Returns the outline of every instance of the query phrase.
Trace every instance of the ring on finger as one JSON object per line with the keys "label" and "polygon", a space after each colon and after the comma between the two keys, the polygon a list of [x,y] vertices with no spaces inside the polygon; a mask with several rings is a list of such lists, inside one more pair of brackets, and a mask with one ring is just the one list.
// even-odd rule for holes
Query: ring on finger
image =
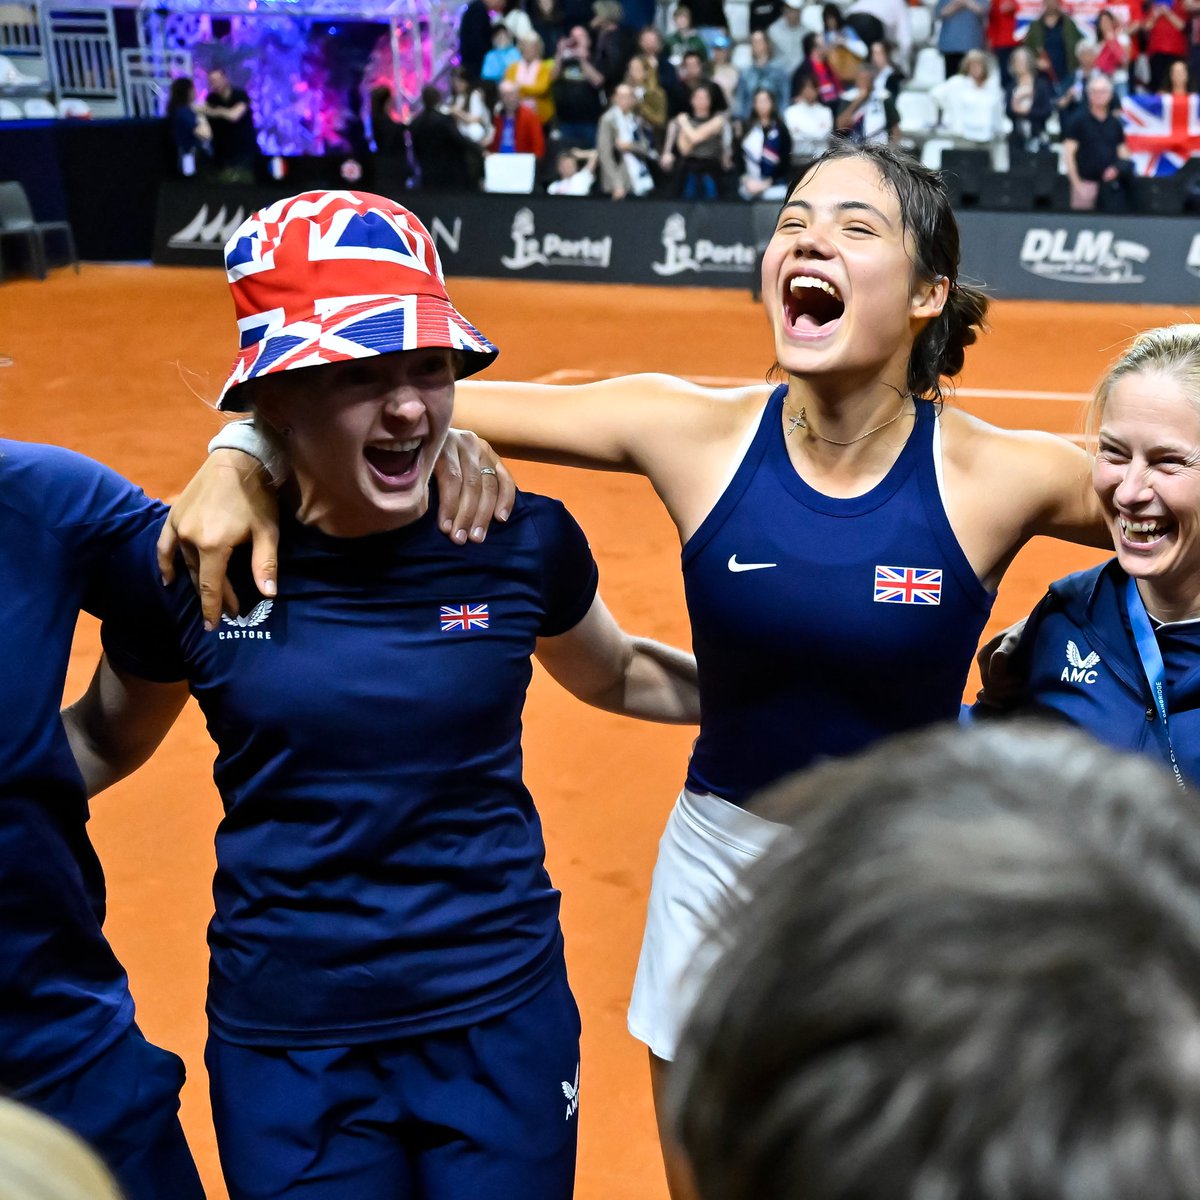
{"label": "ring on finger", "polygon": [[479,470],[480,475],[487,475],[494,476],[497,474],[496,470],[490,467],[484,467]]}

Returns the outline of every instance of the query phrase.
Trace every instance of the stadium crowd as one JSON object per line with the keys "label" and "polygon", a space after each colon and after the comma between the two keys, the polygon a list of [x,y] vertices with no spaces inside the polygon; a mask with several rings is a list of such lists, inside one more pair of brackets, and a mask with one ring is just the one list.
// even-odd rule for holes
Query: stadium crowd
{"label": "stadium crowd", "polygon": [[910,5],[903,0],[845,0],[844,5],[796,0],[697,0],[674,4],[651,0],[481,0],[470,0],[460,20],[460,65],[445,90],[427,87],[406,147],[423,186],[479,188],[488,156],[520,153],[535,156],[537,185],[556,195],[604,194],[616,200],[653,194],[688,199],[779,199],[797,164],[823,150],[832,138],[902,143],[936,169],[947,150],[976,150],[998,171],[1041,157],[1070,180],[1072,208],[1128,208],[1128,181],[1134,172],[1122,103],[1147,103],[1149,118],[1169,125],[1174,104],[1195,112],[1200,59],[1200,0],[1115,0],[1104,9],[1082,0],[938,0]]}

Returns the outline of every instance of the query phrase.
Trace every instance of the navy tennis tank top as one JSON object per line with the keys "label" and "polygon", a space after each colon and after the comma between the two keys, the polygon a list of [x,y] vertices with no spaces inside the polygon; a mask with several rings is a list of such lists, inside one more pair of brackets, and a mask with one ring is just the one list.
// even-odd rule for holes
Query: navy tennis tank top
{"label": "navy tennis tank top", "polygon": [[952,532],[941,498],[934,463],[934,405],[918,401],[914,429],[886,478],[867,493],[847,500],[828,497],[803,482],[788,457],[781,420],[785,386],[770,396],[752,442],[727,489],[683,550],[682,563],[701,689],[701,732],[691,759],[687,786],[741,804],[764,785],[824,757],[851,754],[888,735],[957,716],[973,655],[994,599],[979,581]]}

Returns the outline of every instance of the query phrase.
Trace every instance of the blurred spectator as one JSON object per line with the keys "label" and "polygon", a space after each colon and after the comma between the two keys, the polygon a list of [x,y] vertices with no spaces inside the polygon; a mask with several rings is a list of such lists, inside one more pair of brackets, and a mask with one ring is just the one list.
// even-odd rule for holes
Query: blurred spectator
{"label": "blurred spectator", "polygon": [[703,81],[690,94],[690,111],[676,115],[669,124],[661,164],[664,171],[673,173],[675,196],[685,200],[718,198],[724,191],[725,180],[732,165],[732,135],[727,114],[713,110],[714,85]]}
{"label": "blurred spectator", "polygon": [[711,80],[719,86],[727,103],[731,105],[735,99],[739,75],[738,69],[731,62],[731,41],[727,36],[721,35],[713,39],[710,49],[710,62],[709,67]]}
{"label": "blurred spectator", "polygon": [[1098,45],[1096,64],[1098,70],[1114,79],[1119,91],[1127,79],[1127,69],[1129,61],[1130,41],[1128,33],[1121,27],[1114,14],[1110,10],[1105,9],[1098,14],[1096,24],[1096,38]]}
{"label": "blurred spectator", "polygon": [[1001,87],[1006,90],[1011,82],[1009,59],[1018,42],[1016,31],[1017,0],[991,0],[987,30],[987,38],[988,44],[997,61]]}
{"label": "blurred spectator", "polygon": [[637,39],[637,52],[648,61],[652,61],[656,65],[658,80],[668,95],[677,82],[675,66],[670,62],[661,32],[653,25],[647,25],[639,31]]}
{"label": "blurred spectator", "polygon": [[491,13],[486,0],[469,0],[462,14],[459,24],[459,56],[462,67],[473,80],[480,78],[485,57],[492,45],[491,27],[492,23]]}
{"label": "blurred spectator", "polygon": [[436,87],[428,84],[421,92],[422,110],[410,123],[409,134],[413,156],[421,177],[421,187],[431,190],[466,190],[478,188],[482,175],[482,153],[478,144],[463,135],[455,118],[440,111],[442,96]]}
{"label": "blurred spectator", "polygon": [[1148,83],[1151,91],[1158,92],[1163,90],[1171,63],[1179,59],[1187,60],[1189,53],[1185,0],[1156,0],[1147,3],[1141,27],[1144,33],[1149,72]]}
{"label": "blurred spectator", "polygon": [[624,10],[620,0],[594,0],[592,63],[603,77],[605,91],[610,92],[623,80],[628,63],[634,52],[632,33],[623,26]]}
{"label": "blurred spectator", "polygon": [[[412,168],[409,157],[408,130],[404,123],[397,120],[394,113],[392,89],[386,85],[378,85],[370,91],[369,108],[372,139],[375,145],[375,178],[380,187],[387,186],[389,194],[394,194],[395,187],[405,187],[412,174]],[[442,98],[434,89],[430,89],[431,95],[436,94],[435,108]]]}
{"label": "blurred spectator", "polygon": [[743,170],[739,183],[739,194],[744,201],[780,201],[786,198],[791,169],[792,147],[790,134],[778,111],[773,94],[761,88],[753,95],[751,116],[741,140]]}
{"label": "blurred spectator", "polygon": [[[694,89],[702,83],[712,82],[708,77],[705,62],[697,52],[689,51],[678,66],[676,87],[668,91],[668,105],[670,117],[690,111],[691,95]],[[718,111],[725,111],[728,107],[723,89],[717,88],[715,94],[715,101]]]}
{"label": "blurred spectator", "polygon": [[0,1098],[0,1195],[6,1200],[122,1200],[117,1184],[96,1154],[83,1140],[50,1118],[13,1100]]}
{"label": "blurred spectator", "polygon": [[203,112],[209,121],[212,135],[212,154],[214,167],[221,182],[250,183],[254,181],[258,150],[249,96],[245,90],[233,86],[226,73],[219,68],[208,72],[208,91]]}
{"label": "blurred spectator", "polygon": [[599,120],[597,138],[597,159],[599,167],[601,190],[617,201],[630,195],[641,196],[649,194],[655,186],[649,163],[655,153],[649,132],[634,111],[635,99],[633,89],[627,84],[621,84],[614,90],[612,103]]}
{"label": "blurred spectator", "polygon": [[540,159],[544,155],[545,145],[542,126],[534,111],[522,103],[518,86],[510,80],[503,80],[498,87],[498,102],[493,124],[494,134],[489,148],[492,153],[529,153]]}
{"label": "blurred spectator", "polygon": [[624,82],[632,89],[635,99],[634,112],[648,129],[656,147],[661,145],[668,117],[668,105],[666,93],[658,83],[656,67],[640,54],[629,61]]}
{"label": "blurred spectator", "polygon": [[521,7],[520,0],[493,0],[501,14],[501,20],[511,33],[514,44],[519,46],[521,40],[534,32],[532,21],[527,12]]}
{"label": "blurred spectator", "polygon": [[877,41],[885,41],[891,48],[893,57],[906,71],[911,67],[912,53],[912,35],[908,4],[903,0],[853,0],[846,10],[848,23],[853,25],[862,37],[862,31],[855,22],[855,18],[861,15],[870,15],[877,19],[882,27],[882,35],[864,39],[869,46]]}
{"label": "blurred spectator", "polygon": [[[941,22],[937,45],[944,58],[946,78],[950,78],[958,73],[964,56],[969,50],[983,50],[986,46],[986,25],[989,14],[989,0],[937,0],[934,12],[935,18]],[[1048,1],[1057,4],[1057,0]]]}
{"label": "blurred spectator", "polygon": [[986,53],[975,49],[964,56],[959,74],[932,89],[931,95],[940,110],[941,126],[939,133],[966,147],[988,146],[1001,139],[1005,131],[1004,96],[990,77],[990,62]]}
{"label": "blurred spectator", "polygon": [[718,32],[728,33],[728,22],[724,8],[723,0],[689,0],[692,23],[706,39]]}
{"label": "blurred spectator", "polygon": [[820,102],[816,79],[810,73],[800,76],[799,86],[792,104],[784,111],[784,120],[792,141],[792,167],[796,168],[820,155],[828,147],[833,131],[833,114],[829,105]]}
{"label": "blurred spectator", "polygon": [[555,115],[555,108],[551,92],[552,88],[554,62],[544,58],[542,39],[535,33],[531,33],[520,39],[519,46],[520,58],[506,69],[505,80],[516,84],[522,104],[531,110],[544,127],[552,121]]}
{"label": "blurred spectator", "polygon": [[692,22],[691,10],[687,5],[678,4],[672,15],[672,31],[666,38],[666,52],[672,64],[678,68],[686,54],[690,52],[698,54],[703,61],[707,61],[707,46]]}
{"label": "blurred spectator", "polygon": [[592,193],[595,183],[595,167],[597,154],[596,150],[564,149],[556,157],[557,178],[549,184],[547,190],[549,194],[563,196],[586,196]]}
{"label": "blurred spectator", "polygon": [[563,142],[570,146],[594,148],[598,121],[604,109],[603,94],[603,76],[590,61],[591,45],[587,29],[576,25],[559,43],[554,62],[553,96],[557,115],[557,128]]}
{"label": "blurred spectator", "polygon": [[875,89],[875,71],[865,63],[859,70],[855,87],[842,95],[834,126],[838,133],[857,143],[885,143],[898,141],[899,136],[899,119],[896,106],[885,90],[882,94]]}
{"label": "blurred spectator", "polygon": [[1122,122],[1112,113],[1113,87],[1107,76],[1097,75],[1090,80],[1086,89],[1086,106],[1074,115],[1063,129],[1064,160],[1071,186],[1071,209],[1116,212],[1129,211],[1129,202],[1126,188],[1131,168]]}
{"label": "blurred spectator", "polygon": [[1181,59],[1171,63],[1169,67],[1163,93],[1179,97],[1186,97],[1197,91],[1196,83],[1192,76],[1187,62]]}
{"label": "blurred spectator", "polygon": [[450,94],[442,110],[455,120],[461,133],[475,145],[482,147],[490,142],[492,135],[492,116],[493,104],[485,97],[483,87],[474,84],[467,75],[464,67],[452,69],[450,80]]}
{"label": "blurred spectator", "polygon": [[1043,13],[1027,27],[1023,43],[1041,70],[1043,54],[1052,86],[1057,94],[1074,74],[1077,66],[1076,48],[1084,36],[1078,25],[1061,10],[1060,0],[1044,0]]}
{"label": "blurred spectator", "polygon": [[775,99],[776,107],[780,112],[788,104],[789,76],[775,59],[767,33],[763,31],[756,31],[750,34],[751,63],[740,72],[732,113],[736,120],[744,123],[749,119],[752,99],[757,90],[767,90]]}
{"label": "blurred spectator", "polygon": [[895,66],[888,44],[882,41],[878,41],[871,44],[868,61],[876,73],[875,88],[887,92],[894,101],[898,96],[906,79],[905,73]]}
{"label": "blurred spectator", "polygon": [[804,60],[803,43],[805,32],[801,22],[801,10],[804,6],[804,0],[785,0],[782,14],[766,30],[775,60],[782,68],[789,79]]}
{"label": "blurred spectator", "polygon": [[530,16],[534,31],[542,39],[545,55],[553,60],[559,40],[564,36],[567,29],[557,0],[533,0]]}
{"label": "blurred spectator", "polygon": [[858,71],[868,57],[868,48],[854,29],[847,25],[838,4],[827,3],[822,6],[823,34],[826,50],[826,59],[834,73],[842,83],[854,81]]}
{"label": "blurred spectator", "polygon": [[1048,144],[1044,127],[1053,110],[1054,102],[1053,87],[1045,75],[1036,69],[1033,56],[1028,49],[1018,46],[1010,57],[1011,81],[1006,93],[1006,113],[1012,123],[1010,144],[1014,151],[1037,152]]}
{"label": "blurred spectator", "polygon": [[1194,809],[1166,775],[1068,730],[1027,725],[965,731],[946,727],[790,778],[760,800],[758,808],[789,828],[757,872],[739,881],[740,902],[722,913],[717,964],[708,976],[672,1068],[666,1125],[687,1152],[700,1200],[1196,1200],[1200,1175],[1197,1088],[1200,843]]}
{"label": "blurred spectator", "polygon": [[780,16],[783,5],[783,0],[750,0],[749,9],[749,31],[766,30]]}
{"label": "blurred spectator", "polygon": [[210,159],[212,150],[212,132],[207,119],[197,106],[194,81],[187,77],[178,77],[171,82],[166,113],[166,119],[175,150],[177,167],[181,177],[192,177]]}
{"label": "blurred spectator", "polygon": [[1060,120],[1064,121],[1084,105],[1087,82],[1096,74],[1103,74],[1096,69],[1097,48],[1093,42],[1085,40],[1077,44],[1076,51],[1076,68],[1074,74],[1068,78],[1058,97],[1057,105],[1060,111]]}
{"label": "blurred spectator", "polygon": [[485,56],[482,67],[480,77],[485,80],[496,83],[503,79],[509,67],[520,59],[520,53],[514,44],[511,32],[504,23],[498,22],[492,29],[492,47]]}
{"label": "blurred spectator", "polygon": [[794,75],[791,84],[793,96],[799,92],[803,76],[811,76],[816,84],[820,101],[830,107],[831,113],[835,110],[842,91],[841,83],[829,63],[827,49],[824,37],[821,33],[814,32],[807,35],[804,41],[805,61]]}

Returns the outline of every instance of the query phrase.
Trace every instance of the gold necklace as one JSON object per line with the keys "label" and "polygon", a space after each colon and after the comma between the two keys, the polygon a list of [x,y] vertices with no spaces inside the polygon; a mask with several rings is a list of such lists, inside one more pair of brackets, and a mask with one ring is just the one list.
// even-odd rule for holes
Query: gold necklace
{"label": "gold necklace", "polygon": [[797,427],[808,431],[814,437],[833,445],[846,446],[859,442],[893,424],[906,414],[908,397],[903,397],[901,410],[888,420],[851,439],[843,441],[829,438],[816,432],[808,423],[806,417],[806,408],[794,409],[785,401],[785,406],[794,414],[788,417],[789,425],[785,435],[790,437]]}

